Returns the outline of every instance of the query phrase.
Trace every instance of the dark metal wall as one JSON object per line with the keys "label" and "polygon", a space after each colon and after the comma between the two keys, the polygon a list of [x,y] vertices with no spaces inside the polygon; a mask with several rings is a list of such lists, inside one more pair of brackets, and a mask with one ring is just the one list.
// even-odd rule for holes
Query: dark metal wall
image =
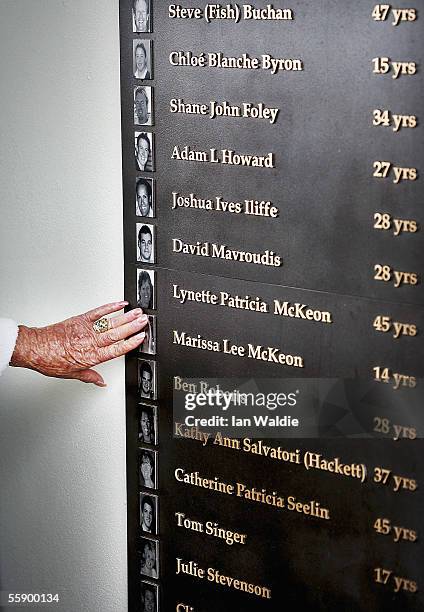
{"label": "dark metal wall", "polygon": [[[421,610],[424,603],[420,589],[424,553],[419,539],[394,541],[393,525],[418,532],[423,500],[420,484],[423,475],[420,412],[423,359],[424,298],[422,279],[423,250],[421,173],[424,159],[421,119],[423,104],[421,0],[416,0],[417,18],[411,12],[395,13],[391,4],[386,19],[377,21],[372,2],[293,1],[290,5],[293,21],[172,19],[169,2],[153,0],[149,33],[133,32],[132,1],[120,0],[122,131],[126,297],[133,308],[137,302],[137,268],[155,272],[155,308],[148,311],[157,317],[157,355],[133,355],[127,358],[127,411],[129,594],[130,610],[143,610],[144,580],[156,585],[159,609],[193,612],[296,609],[331,611]],[[366,482],[231,450],[173,438],[172,387],[174,376],[185,378],[360,378],[376,388],[385,387],[384,405],[370,407],[361,424],[370,437],[377,436],[375,417],[385,418],[390,402],[395,402],[397,423],[416,430],[418,439],[393,442],[389,431],[383,440],[278,440],[280,446],[367,465]],[[175,479],[176,467],[228,482],[244,482],[305,501],[318,500],[332,511],[328,521],[182,484]],[[158,440],[150,449],[158,452],[158,486],[152,490],[139,487],[139,406],[138,371],[140,358],[156,362],[157,399],[140,400],[158,408]],[[170,53],[242,55],[300,59],[303,70],[255,70],[170,65]],[[303,357],[301,369],[176,344],[173,331],[222,343],[224,338],[240,346],[279,347],[284,353]],[[146,536],[159,544],[159,579],[140,575],[141,551],[140,493],[157,495],[158,530]],[[277,120],[172,113],[171,99],[193,104],[229,103],[234,106],[250,103],[278,109]],[[178,558],[272,590],[268,599],[200,578],[176,573]],[[188,152],[213,150],[222,161],[222,149],[245,155],[272,156],[272,167],[253,167],[177,159]],[[247,535],[246,545],[229,545],[216,538],[177,526],[177,512],[201,522],[211,521]],[[181,303],[181,290],[255,298],[267,305],[266,312],[216,305],[203,300]],[[136,215],[135,188],[137,176],[155,180],[156,216],[145,220]],[[154,172],[140,172],[134,164],[135,132],[154,134]],[[279,209],[276,218],[217,210],[216,199],[226,202],[264,201]],[[152,40],[152,80],[135,79],[133,73],[134,40]],[[155,264],[137,262],[136,223],[155,225]],[[134,124],[134,89],[137,85],[153,87],[152,126]],[[258,264],[211,256],[213,248],[269,255]],[[274,300],[311,309],[318,320],[274,313]],[[378,518],[389,519],[393,530],[387,536],[374,527]],[[395,475],[418,482],[418,488],[396,487]],[[386,483],[378,481],[381,467],[391,472]],[[206,4],[189,1],[180,6],[205,9]],[[213,211],[199,208],[200,200],[210,200]],[[257,0],[248,4],[261,9],[268,5]],[[191,244],[193,254],[175,251]],[[198,206],[172,206],[184,200]],[[266,265],[279,256],[283,265]],[[375,380],[384,372],[389,382]]]}

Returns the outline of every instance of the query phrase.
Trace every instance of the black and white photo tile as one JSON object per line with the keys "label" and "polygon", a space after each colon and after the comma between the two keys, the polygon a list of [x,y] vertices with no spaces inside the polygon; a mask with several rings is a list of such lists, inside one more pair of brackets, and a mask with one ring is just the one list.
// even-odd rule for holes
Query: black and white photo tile
{"label": "black and white photo tile", "polygon": [[157,381],[156,362],[151,360],[139,359],[138,362],[138,381],[139,397],[143,399],[157,400]]}
{"label": "black and white photo tile", "polygon": [[152,264],[156,263],[155,238],[156,229],[153,224],[143,223],[136,223],[136,230],[137,256],[137,261],[146,264]]}
{"label": "black and white photo tile", "polygon": [[149,578],[158,579],[159,575],[159,541],[150,538],[140,537],[140,572],[141,576]]}
{"label": "black and white photo tile", "polygon": [[135,206],[136,216],[151,218],[156,216],[155,205],[155,183],[154,179],[147,179],[143,177],[137,177],[135,185]]}
{"label": "black and white photo tile", "polygon": [[152,19],[151,0],[132,0],[132,28],[134,33],[147,33],[152,31]]}
{"label": "black and white photo tile", "polygon": [[154,122],[153,93],[153,87],[143,85],[139,85],[134,88],[134,121],[135,125],[146,126],[151,126]]}
{"label": "black and white photo tile", "polygon": [[150,493],[140,492],[140,521],[141,531],[145,534],[157,535],[159,530],[158,519],[158,496]]}
{"label": "black and white photo tile", "polygon": [[153,270],[141,269],[137,269],[137,305],[144,310],[155,309],[156,307],[156,293],[155,288],[156,276],[156,272]]}
{"label": "black and white photo tile", "polygon": [[141,605],[140,612],[159,612],[159,588],[157,584],[146,581],[141,581]]}
{"label": "black and white photo tile", "polygon": [[142,344],[139,349],[140,353],[154,355],[156,354],[157,338],[156,319],[158,318],[154,315],[148,315],[148,320],[147,324],[143,330],[146,335],[144,340]]}
{"label": "black and white photo tile", "polygon": [[153,64],[152,59],[153,51],[152,53],[153,44],[151,40],[147,39],[135,39],[133,42],[133,74],[136,79],[145,80],[153,80]]}
{"label": "black and white photo tile", "polygon": [[153,172],[155,168],[154,134],[147,132],[137,132],[135,134],[135,144],[134,149],[136,170],[143,172]]}
{"label": "black and white photo tile", "polygon": [[141,448],[139,454],[139,483],[141,487],[151,489],[158,489],[158,471],[157,469],[158,455],[157,451],[146,448]]}
{"label": "black and white photo tile", "polygon": [[138,406],[138,415],[139,427],[138,436],[139,444],[144,444],[158,445],[158,415],[156,406],[140,403]]}

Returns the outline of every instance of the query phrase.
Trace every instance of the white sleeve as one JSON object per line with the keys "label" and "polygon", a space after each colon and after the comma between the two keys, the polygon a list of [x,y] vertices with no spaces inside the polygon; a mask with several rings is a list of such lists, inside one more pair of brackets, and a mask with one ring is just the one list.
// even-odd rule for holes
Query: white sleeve
{"label": "white sleeve", "polygon": [[12,356],[16,343],[18,332],[18,325],[11,319],[0,318],[0,375],[8,365]]}

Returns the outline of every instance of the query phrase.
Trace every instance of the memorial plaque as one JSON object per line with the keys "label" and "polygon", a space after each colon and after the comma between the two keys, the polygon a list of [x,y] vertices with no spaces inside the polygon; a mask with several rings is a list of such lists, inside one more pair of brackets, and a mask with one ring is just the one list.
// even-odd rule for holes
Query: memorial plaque
{"label": "memorial plaque", "polygon": [[150,315],[144,344],[126,359],[129,610],[186,612],[308,610],[315,612],[422,610],[424,550],[420,530],[423,507],[423,415],[424,325],[422,199],[424,89],[422,72],[424,37],[421,0],[412,5],[313,1],[225,3],[120,0],[123,192],[126,299]]}

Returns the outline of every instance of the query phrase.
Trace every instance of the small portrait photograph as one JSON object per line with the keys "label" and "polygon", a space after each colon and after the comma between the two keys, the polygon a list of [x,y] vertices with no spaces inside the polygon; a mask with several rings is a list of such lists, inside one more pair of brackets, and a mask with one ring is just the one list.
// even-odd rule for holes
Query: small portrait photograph
{"label": "small portrait photograph", "polygon": [[158,534],[158,496],[144,493],[140,493],[140,522],[141,528],[144,533],[148,533],[154,535]]}
{"label": "small portrait photograph", "polygon": [[158,585],[144,581],[141,581],[141,603],[140,612],[159,612],[159,590]]}
{"label": "small portrait photograph", "polygon": [[136,169],[143,172],[154,172],[154,135],[149,132],[135,132],[135,157]]}
{"label": "small portrait photograph", "polygon": [[135,187],[136,201],[136,215],[142,217],[155,217],[155,186],[154,179],[137,178]]}
{"label": "small portrait photograph", "polygon": [[149,539],[142,537],[140,541],[141,560],[140,563],[140,574],[154,579],[158,579],[159,573],[159,542],[156,540]]}
{"label": "small portrait photograph", "polygon": [[142,85],[134,87],[134,123],[137,125],[146,125],[150,126],[153,125],[153,106],[152,87],[148,86],[140,86]]}
{"label": "small portrait photograph", "polygon": [[148,320],[147,324],[143,330],[146,334],[143,342],[140,346],[140,352],[142,353],[154,355],[156,354],[156,315],[148,315]]}
{"label": "small portrait photograph", "polygon": [[133,33],[143,33],[152,31],[151,26],[151,0],[132,0],[132,13]]}
{"label": "small portrait photograph", "polygon": [[133,72],[135,78],[145,80],[152,80],[152,41],[147,39],[137,39],[133,41]]}
{"label": "small portrait photograph", "polygon": [[157,407],[144,404],[139,404],[139,426],[138,439],[140,444],[149,444],[154,445],[158,444],[158,432],[157,411]]}
{"label": "small portrait photograph", "polygon": [[155,253],[155,226],[150,224],[136,223],[137,261],[147,264],[154,264],[156,260]]}
{"label": "small portrait photograph", "polygon": [[157,391],[156,368],[156,362],[140,359],[138,363],[138,377],[139,393],[140,397],[152,400],[157,399]]}
{"label": "small portrait photograph", "polygon": [[140,486],[145,488],[154,489],[158,489],[157,478],[157,451],[141,448],[139,456],[139,478]]}
{"label": "small portrait photograph", "polygon": [[153,270],[137,269],[137,305],[144,310],[152,309],[156,309],[155,284],[155,271]]}

